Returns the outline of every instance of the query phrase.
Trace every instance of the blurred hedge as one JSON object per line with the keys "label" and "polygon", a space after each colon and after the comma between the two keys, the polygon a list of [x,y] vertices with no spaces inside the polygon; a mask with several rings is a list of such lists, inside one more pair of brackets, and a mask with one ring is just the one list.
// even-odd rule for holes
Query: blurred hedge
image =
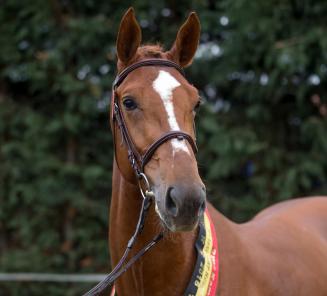
{"label": "blurred hedge", "polygon": [[[115,40],[120,18],[130,3],[126,1],[110,1],[34,0],[9,0],[3,2],[0,11],[0,238],[0,271],[69,272],[108,272],[107,229],[109,199],[111,187],[112,145],[107,116],[111,81],[115,73]],[[189,79],[199,88],[206,103],[198,116],[199,166],[209,191],[209,197],[221,212],[237,221],[248,219],[260,209],[278,201],[297,196],[327,193],[327,100],[326,96],[327,48],[326,20],[327,6],[326,1],[246,1],[242,0],[204,1],[138,1],[133,3],[143,30],[145,42],[161,41],[169,49],[178,28],[190,10],[197,10],[202,23],[202,39],[194,64],[187,72]],[[0,295],[79,295],[86,286],[81,284],[69,285],[40,284],[8,285],[0,283]]]}

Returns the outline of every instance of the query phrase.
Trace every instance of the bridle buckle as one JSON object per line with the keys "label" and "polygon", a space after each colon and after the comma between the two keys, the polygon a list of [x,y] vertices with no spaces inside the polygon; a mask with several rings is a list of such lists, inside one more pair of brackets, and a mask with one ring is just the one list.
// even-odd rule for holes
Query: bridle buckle
{"label": "bridle buckle", "polygon": [[[152,190],[151,189],[150,184],[145,174],[143,173],[139,173],[138,178],[139,176],[138,183],[141,194],[143,198],[144,199],[149,198],[151,199],[155,197],[155,196]],[[145,185],[145,189],[144,187]]]}

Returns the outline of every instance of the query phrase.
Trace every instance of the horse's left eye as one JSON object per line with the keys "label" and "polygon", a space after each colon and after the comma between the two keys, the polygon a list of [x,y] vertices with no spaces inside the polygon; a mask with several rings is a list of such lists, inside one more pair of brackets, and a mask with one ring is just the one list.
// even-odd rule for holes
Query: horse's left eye
{"label": "horse's left eye", "polygon": [[126,110],[133,110],[137,108],[137,104],[136,103],[132,98],[128,97],[129,98],[125,98],[123,101],[123,104]]}

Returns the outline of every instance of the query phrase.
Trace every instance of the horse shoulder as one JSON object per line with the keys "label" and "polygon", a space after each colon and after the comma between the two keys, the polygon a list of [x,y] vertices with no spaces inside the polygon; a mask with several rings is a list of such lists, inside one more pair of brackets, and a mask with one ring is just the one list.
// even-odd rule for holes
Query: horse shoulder
{"label": "horse shoulder", "polygon": [[[327,276],[327,197],[314,197],[297,199],[280,203],[265,209],[248,222],[243,224],[236,224],[230,221],[226,225],[227,231],[221,229],[225,220],[210,207],[209,209],[215,221],[217,235],[220,240],[220,244],[224,245],[224,236],[229,232],[233,231],[234,243],[228,245],[223,256],[228,258],[227,253],[240,252],[239,265],[236,272],[242,273],[244,280],[244,295],[276,295],[280,296],[285,295],[314,295],[318,296],[327,295],[327,284],[325,280]],[[231,272],[228,277],[223,275],[219,278],[232,282]],[[222,231],[224,235],[218,235]],[[237,242],[235,250],[233,246]]]}
{"label": "horse shoulder", "polygon": [[252,252],[253,261],[258,263],[255,267],[259,275],[265,275],[264,280],[271,285],[272,290],[278,291],[277,295],[327,295],[327,284],[325,280],[327,276],[327,197],[313,197],[311,198],[302,198],[280,203],[264,210],[260,213],[252,220],[244,225],[243,237],[255,252]]}

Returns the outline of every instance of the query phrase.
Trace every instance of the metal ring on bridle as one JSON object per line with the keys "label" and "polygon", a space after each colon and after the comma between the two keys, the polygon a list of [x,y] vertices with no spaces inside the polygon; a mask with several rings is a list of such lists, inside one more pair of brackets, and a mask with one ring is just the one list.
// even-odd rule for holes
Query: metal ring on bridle
{"label": "metal ring on bridle", "polygon": [[[144,199],[147,197],[153,197],[154,195],[150,188],[150,184],[145,174],[143,173],[141,173],[139,174],[140,178],[138,179],[138,183],[141,194]],[[146,186],[145,190],[143,189],[142,184]]]}

